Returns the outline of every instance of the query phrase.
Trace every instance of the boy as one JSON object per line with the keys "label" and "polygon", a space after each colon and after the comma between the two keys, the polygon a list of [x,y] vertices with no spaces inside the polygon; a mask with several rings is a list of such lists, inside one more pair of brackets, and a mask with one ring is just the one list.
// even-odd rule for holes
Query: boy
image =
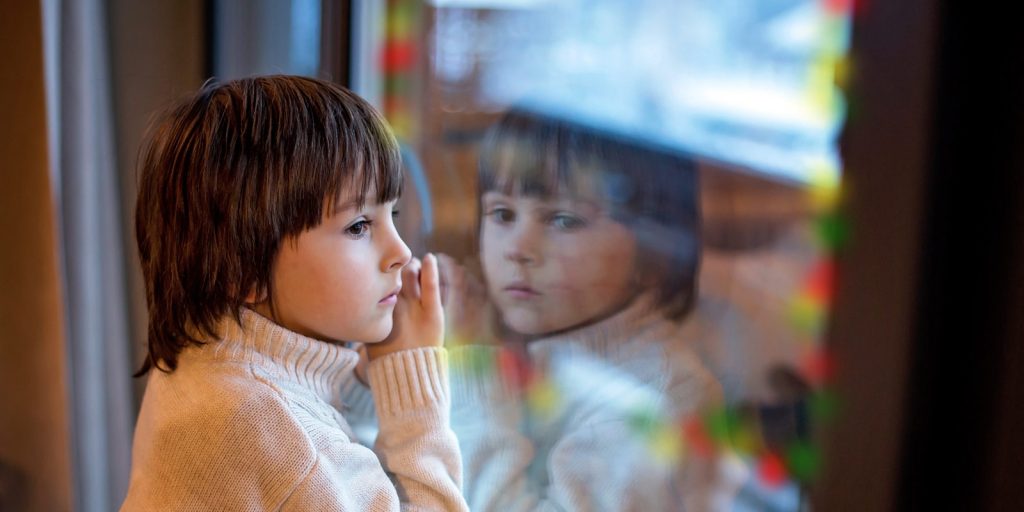
{"label": "boy", "polygon": [[[148,354],[140,374],[150,374],[135,434],[130,488],[122,510],[397,510],[406,506],[434,510],[466,510],[459,491],[461,466],[456,440],[448,425],[450,402],[436,259],[429,254],[420,265],[396,233],[393,207],[403,188],[397,144],[380,115],[362,99],[331,83],[300,77],[273,76],[210,84],[168,112],[156,126],[142,152],[136,230],[149,307]],[[350,342],[368,344],[370,382],[382,427],[373,451],[354,442],[336,390],[349,378],[359,359]]]}

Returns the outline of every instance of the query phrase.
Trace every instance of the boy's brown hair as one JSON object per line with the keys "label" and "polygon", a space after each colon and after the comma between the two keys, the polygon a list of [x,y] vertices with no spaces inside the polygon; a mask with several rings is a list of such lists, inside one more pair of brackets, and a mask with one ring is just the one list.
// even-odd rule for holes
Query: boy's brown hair
{"label": "boy's brown hair", "polygon": [[398,145],[382,116],[366,101],[335,83],[295,76],[264,76],[220,83],[209,82],[196,93],[168,110],[156,120],[140,152],[139,187],[136,209],[136,237],[144,276],[148,309],[148,353],[138,376],[154,368],[173,372],[181,349],[213,337],[220,318],[230,313],[237,322],[246,297],[252,291],[270,297],[272,265],[283,241],[319,225],[341,195],[352,195],[361,208],[365,201],[388,202],[400,196],[403,183]]}

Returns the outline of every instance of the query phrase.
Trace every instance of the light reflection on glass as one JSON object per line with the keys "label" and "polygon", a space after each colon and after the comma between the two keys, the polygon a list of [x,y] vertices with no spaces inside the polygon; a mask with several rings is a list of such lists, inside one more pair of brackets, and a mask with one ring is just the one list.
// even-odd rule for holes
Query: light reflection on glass
{"label": "light reflection on glass", "polygon": [[[641,509],[801,510],[821,462],[810,433],[842,409],[827,385],[835,364],[821,345],[833,287],[831,251],[847,239],[844,220],[836,215],[840,169],[836,140],[847,111],[837,83],[846,79],[850,16],[845,3],[808,0],[693,0],[433,1],[389,0],[390,12],[402,15],[400,44],[417,44],[422,60],[399,70],[403,80],[387,82],[385,109],[403,140],[420,154],[430,184],[435,228],[425,245],[446,255],[447,274],[465,293],[448,324],[453,362],[453,425],[465,453],[467,498],[483,510],[550,504],[569,509],[620,508],[631,502]],[[601,260],[601,237],[612,237],[619,227],[634,245],[694,253],[692,260],[675,260],[673,269],[700,261],[689,281],[675,283],[674,298],[696,292],[694,303],[680,316],[669,319],[641,293],[618,295],[623,288],[613,267],[597,267],[595,280],[584,271]],[[687,229],[647,215],[658,210],[656,201],[645,211],[624,207],[632,193],[662,189],[695,223]],[[511,117],[530,117],[540,136],[501,141]],[[543,278],[522,270],[535,257],[558,257],[562,269]],[[544,283],[584,292],[541,305]],[[675,164],[674,180],[658,173],[659,158]],[[599,237],[572,241],[600,221]],[[651,288],[630,272],[632,292]],[[607,468],[600,476],[587,473],[589,466]],[[496,162],[511,165],[489,175]],[[599,205],[587,212],[583,199]]]}

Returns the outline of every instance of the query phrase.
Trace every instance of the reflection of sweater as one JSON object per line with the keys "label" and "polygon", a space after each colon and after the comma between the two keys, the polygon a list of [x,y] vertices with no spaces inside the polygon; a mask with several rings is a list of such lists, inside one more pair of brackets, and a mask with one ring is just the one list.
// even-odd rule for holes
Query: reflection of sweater
{"label": "reflection of sweater", "polygon": [[453,349],[453,360],[476,362],[453,369],[453,424],[462,449],[467,479],[464,490],[472,511],[509,510],[655,510],[705,509],[714,466],[674,450],[670,439],[681,432],[679,421],[721,401],[721,389],[684,340],[679,339],[679,326],[666,320],[639,302],[599,323],[554,337],[531,342],[528,349],[534,372],[529,389],[519,389],[498,371],[488,371],[487,359],[502,360],[499,349],[472,345]]}
{"label": "reflection of sweater", "polygon": [[372,361],[368,372],[381,428],[374,451],[355,442],[345,418],[338,412],[340,383],[350,377],[359,356],[352,350],[295,334],[248,310],[242,310],[242,329],[230,319],[222,323],[220,340],[183,350],[174,373],[151,372],[136,429],[130,486],[123,510],[395,510],[406,508],[441,510],[466,510],[459,491],[460,463],[456,441],[450,430],[446,351],[437,347],[402,351]]}

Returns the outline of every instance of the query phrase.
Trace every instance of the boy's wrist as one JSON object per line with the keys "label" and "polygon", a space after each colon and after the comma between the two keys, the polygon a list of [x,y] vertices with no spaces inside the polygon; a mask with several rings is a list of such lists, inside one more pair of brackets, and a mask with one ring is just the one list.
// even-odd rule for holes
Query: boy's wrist
{"label": "boy's wrist", "polygon": [[369,384],[374,397],[375,404],[380,415],[395,414],[407,410],[425,407],[432,408],[442,404],[446,410],[449,403],[448,360],[448,352],[442,347],[420,347],[399,350],[371,360],[368,366]]}
{"label": "boy's wrist", "polygon": [[387,340],[376,343],[369,343],[365,345],[367,358],[371,362],[377,359],[396,353],[409,350],[425,349],[430,348],[442,348],[441,344],[416,344],[405,341],[393,340]]}

